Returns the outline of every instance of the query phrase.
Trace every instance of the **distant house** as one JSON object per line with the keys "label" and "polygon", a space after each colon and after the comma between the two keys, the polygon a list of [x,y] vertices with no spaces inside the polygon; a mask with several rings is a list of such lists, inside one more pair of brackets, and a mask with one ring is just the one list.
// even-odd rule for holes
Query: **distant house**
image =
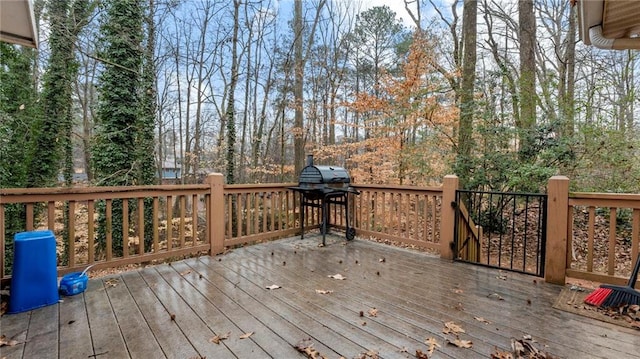
{"label": "distant house", "polygon": [[175,184],[180,182],[182,177],[181,166],[178,160],[169,159],[163,161],[162,170],[162,176],[161,180],[162,184]]}

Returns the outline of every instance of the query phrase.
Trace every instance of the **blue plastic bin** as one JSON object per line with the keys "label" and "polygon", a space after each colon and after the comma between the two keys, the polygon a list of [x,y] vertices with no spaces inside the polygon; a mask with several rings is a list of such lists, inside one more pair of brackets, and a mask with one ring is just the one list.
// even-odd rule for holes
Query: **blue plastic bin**
{"label": "blue plastic bin", "polygon": [[9,313],[18,313],[57,303],[59,299],[57,277],[56,241],[53,232],[49,230],[43,231],[33,231],[17,233],[14,237],[14,257],[9,300]]}

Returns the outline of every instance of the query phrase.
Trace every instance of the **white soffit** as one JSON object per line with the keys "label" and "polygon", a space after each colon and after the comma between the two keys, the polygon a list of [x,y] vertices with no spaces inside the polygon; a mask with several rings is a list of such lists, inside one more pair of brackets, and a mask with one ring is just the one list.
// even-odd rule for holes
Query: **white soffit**
{"label": "white soffit", "polygon": [[33,9],[32,0],[0,0],[0,41],[17,44],[25,46],[37,48],[38,44],[37,31]]}
{"label": "white soffit", "polygon": [[640,1],[636,0],[577,0],[580,37],[585,44],[607,49],[640,49]]}

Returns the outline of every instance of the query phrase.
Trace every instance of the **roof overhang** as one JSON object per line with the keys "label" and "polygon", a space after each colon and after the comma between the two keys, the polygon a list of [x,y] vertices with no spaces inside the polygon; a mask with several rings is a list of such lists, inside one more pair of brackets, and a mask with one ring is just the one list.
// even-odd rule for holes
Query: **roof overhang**
{"label": "roof overhang", "polygon": [[30,47],[37,48],[38,44],[38,37],[36,24],[34,14],[32,0],[0,0],[0,41],[5,42],[18,44]]}
{"label": "roof overhang", "polygon": [[624,49],[640,49],[640,1],[634,0],[577,0],[579,29],[581,39],[587,45],[592,45],[599,48],[623,50]]}

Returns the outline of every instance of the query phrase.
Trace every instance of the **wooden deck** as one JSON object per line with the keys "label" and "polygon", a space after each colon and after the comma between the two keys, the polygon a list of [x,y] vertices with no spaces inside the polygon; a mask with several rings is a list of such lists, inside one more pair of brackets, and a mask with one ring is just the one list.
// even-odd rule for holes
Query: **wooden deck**
{"label": "wooden deck", "polygon": [[[545,352],[564,358],[637,358],[640,347],[640,332],[553,309],[552,305],[562,287],[542,283],[540,278],[444,260],[421,253],[359,240],[346,243],[342,238],[330,236],[326,247],[318,248],[319,236],[308,235],[303,241],[293,238],[236,249],[218,257],[200,257],[93,280],[84,294],[64,298],[61,303],[29,312],[2,316],[0,320],[1,333],[22,343],[0,348],[1,358],[304,358],[293,346],[308,337],[315,349],[328,358],[363,358],[374,351],[382,358],[413,358],[416,350],[427,351],[426,338],[435,338],[440,345],[431,358],[487,358],[498,349],[508,350],[512,338],[520,339],[529,334]],[[445,343],[455,337],[443,333],[444,323],[451,321],[465,329],[459,339],[472,340],[473,348],[459,348]],[[215,345],[210,339],[230,332],[229,338]],[[345,275],[346,281],[327,277],[336,274]],[[273,291],[265,288],[274,284],[282,287]],[[377,308],[377,317],[368,314],[371,308]],[[328,294],[318,294],[316,290],[334,291]],[[240,335],[251,332],[251,336],[243,340]],[[488,323],[475,319],[484,318]]]}

